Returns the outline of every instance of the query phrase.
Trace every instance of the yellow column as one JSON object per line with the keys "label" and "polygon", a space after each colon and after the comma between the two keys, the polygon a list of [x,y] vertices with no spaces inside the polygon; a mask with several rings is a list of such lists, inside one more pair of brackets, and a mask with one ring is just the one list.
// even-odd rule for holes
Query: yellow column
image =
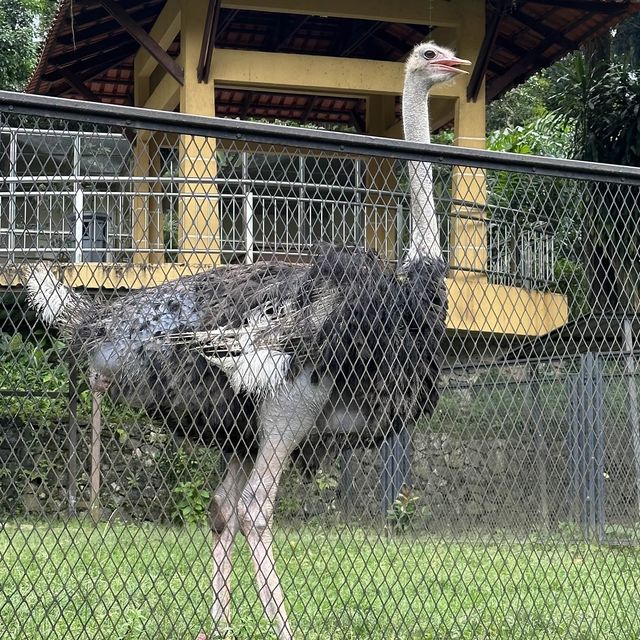
{"label": "yellow column", "polygon": [[161,186],[158,180],[161,170],[161,158],[156,138],[152,132],[145,130],[139,130],[136,135],[134,165],[133,174],[136,178],[134,185],[132,237],[133,241],[133,262],[137,264],[146,263],[159,264],[164,262],[164,246],[162,212],[160,204],[161,196]]}
{"label": "yellow column", "polygon": [[[391,259],[396,258],[396,245],[397,213],[395,199],[388,192],[395,190],[397,183],[394,170],[395,160],[385,158],[371,158],[367,163],[365,183],[369,189],[365,203],[365,239],[367,247],[375,249],[381,256]],[[395,106],[395,96],[387,95],[369,95],[367,101],[366,121],[367,131],[370,135],[383,136],[387,134],[396,121]]]}
{"label": "yellow column", "polygon": [[149,153],[149,157],[150,175],[153,180],[150,191],[149,200],[149,262],[152,264],[160,264],[164,262],[164,235],[163,231],[164,223],[164,218],[161,204],[162,200],[162,186],[158,178],[162,172],[162,166],[160,150],[158,142],[158,133],[150,138],[148,145]]}
{"label": "yellow column", "polygon": [[[487,262],[487,244],[484,206],[486,202],[486,177],[483,170],[460,166],[454,168],[452,188],[454,201],[450,224],[450,264],[453,277],[472,277],[484,279]],[[483,149],[485,145],[486,125],[485,98],[485,89],[483,84],[476,102],[470,102],[463,96],[456,101],[455,118],[455,144],[459,146]],[[475,61],[477,60],[485,31],[485,3],[472,0],[466,0],[464,10],[461,14],[458,42],[458,56]]]}
{"label": "yellow column", "polygon": [[[182,181],[180,191],[180,223],[179,232],[180,260],[190,265],[194,271],[201,265],[218,264],[220,257],[218,191],[213,181],[217,172],[215,139],[206,137],[185,135],[180,137],[180,173]],[[208,3],[208,0],[181,0],[181,54],[185,81],[180,90],[180,112],[201,115],[215,115],[215,98],[213,82],[208,78],[200,84],[197,79],[197,70]]]}
{"label": "yellow column", "polygon": [[138,181],[139,178],[145,178],[149,176],[151,163],[149,149],[149,140],[152,134],[148,131],[139,130],[136,134],[135,151],[133,174],[136,179],[134,186],[135,195],[133,199],[133,223],[132,227],[133,251],[133,263],[148,263],[149,251],[149,183],[145,180]]}

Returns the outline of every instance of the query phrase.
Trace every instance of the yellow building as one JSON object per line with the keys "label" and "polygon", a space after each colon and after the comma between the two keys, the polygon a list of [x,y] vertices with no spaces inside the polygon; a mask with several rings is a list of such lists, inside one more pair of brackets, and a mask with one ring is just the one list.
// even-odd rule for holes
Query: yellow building
{"label": "yellow building", "polygon": [[[275,119],[338,126],[379,136],[401,137],[398,100],[403,82],[402,59],[414,44],[427,38],[455,48],[459,56],[475,61],[471,76],[437,88],[430,107],[435,129],[452,122],[457,146],[484,148],[486,103],[639,7],[635,2],[520,2],[469,0],[409,0],[401,2],[378,0],[162,0],[118,2],[114,0],[62,1],[27,92],[210,116]],[[152,132],[138,132],[135,142],[135,176],[157,178],[164,170],[158,165],[168,144],[175,148],[180,176],[180,229],[173,259],[167,263],[162,238],[162,212],[155,182],[141,182],[133,200],[132,244],[128,261],[106,261],[100,253],[79,254],[65,272],[73,285],[117,287],[142,286],[184,273],[195,267],[219,263],[223,254],[219,233],[223,225],[215,205],[202,206],[218,193],[212,179],[218,168],[218,150],[229,147],[197,137],[160,138]],[[559,294],[500,283],[487,277],[486,183],[483,171],[453,168],[449,212],[450,328],[490,334],[541,335],[566,323],[567,301]],[[392,256],[396,247],[395,232],[389,232],[385,213],[379,229],[368,220],[365,241]],[[383,159],[368,165],[369,176],[389,175]]]}

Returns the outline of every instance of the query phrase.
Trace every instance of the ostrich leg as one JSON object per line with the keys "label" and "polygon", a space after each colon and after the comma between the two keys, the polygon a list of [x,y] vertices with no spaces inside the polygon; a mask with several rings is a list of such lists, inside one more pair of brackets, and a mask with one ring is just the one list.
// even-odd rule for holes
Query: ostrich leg
{"label": "ostrich leg", "polygon": [[232,567],[232,561],[231,556],[234,539],[240,528],[237,510],[237,505],[241,492],[247,481],[249,461],[245,459],[241,460],[235,456],[229,460],[225,477],[214,493],[211,508],[211,524],[214,536],[213,555],[213,572],[212,583],[214,599],[211,612],[214,623],[215,632],[218,636],[223,635],[227,632],[230,626],[230,597],[231,593],[230,578]]}
{"label": "ostrich leg", "polygon": [[313,384],[309,371],[303,371],[292,383],[282,388],[263,407],[261,414],[261,426],[262,430],[260,447],[254,468],[242,493],[238,506],[241,529],[246,538],[251,551],[258,591],[267,618],[275,625],[279,640],[289,640],[293,638],[284,603],[284,596],[276,570],[273,553],[272,517],[277,490],[283,470],[292,451],[314,426],[317,417],[330,396],[331,386],[325,379]]}

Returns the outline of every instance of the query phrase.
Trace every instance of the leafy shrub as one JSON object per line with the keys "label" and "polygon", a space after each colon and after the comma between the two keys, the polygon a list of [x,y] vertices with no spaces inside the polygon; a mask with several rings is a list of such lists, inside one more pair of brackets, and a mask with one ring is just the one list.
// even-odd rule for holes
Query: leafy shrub
{"label": "leafy shrub", "polygon": [[201,525],[206,523],[207,515],[211,498],[211,492],[204,487],[204,479],[200,478],[194,480],[182,482],[176,485],[173,490],[173,495],[175,503],[174,508],[174,515],[176,519],[186,524],[190,524]]}
{"label": "leafy shrub", "polygon": [[52,345],[48,345],[43,341],[37,342],[25,341],[19,333],[12,334],[0,333],[0,388],[3,392],[3,401],[0,405],[0,415],[13,418],[19,417],[27,423],[36,420],[53,421],[65,415],[68,368],[63,358],[64,346],[61,341],[54,341]]}
{"label": "leafy shrub", "polygon": [[171,514],[175,521],[184,524],[191,524],[202,525],[206,524],[209,507],[214,487],[218,484],[220,477],[219,471],[220,457],[218,452],[207,447],[198,447],[190,448],[182,446],[177,448],[172,460],[168,460],[170,468],[173,472],[173,485],[172,492],[173,504],[171,508]]}
{"label": "leafy shrub", "polygon": [[399,532],[406,531],[418,514],[418,505],[420,498],[409,486],[404,485],[397,496],[387,514],[387,520],[394,531]]}

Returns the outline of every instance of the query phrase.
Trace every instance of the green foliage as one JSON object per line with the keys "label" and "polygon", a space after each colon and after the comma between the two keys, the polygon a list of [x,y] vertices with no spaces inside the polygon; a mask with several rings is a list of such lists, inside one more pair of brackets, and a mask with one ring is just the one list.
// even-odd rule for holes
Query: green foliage
{"label": "green foliage", "polygon": [[[609,57],[598,55],[601,50],[611,52],[605,42],[591,51],[581,52],[573,56],[563,75],[559,77],[550,99],[558,115],[573,131],[571,151],[574,157],[589,161],[640,166],[640,74],[623,56],[609,53]],[[625,310],[630,305],[640,308],[640,273],[638,268],[640,251],[640,235],[637,224],[632,223],[636,213],[636,195],[627,187],[596,183],[589,186],[590,202],[584,217],[585,238],[588,242],[587,254],[591,262],[591,272],[600,276],[590,278],[590,299],[594,305],[612,306],[614,311]],[[602,273],[603,255],[612,260],[612,277]]]}
{"label": "green foliage", "polygon": [[414,493],[409,486],[404,485],[393,503],[387,514],[387,520],[392,528],[396,532],[403,532],[407,530],[418,514],[418,505],[421,497]]}
{"label": "green foliage", "polygon": [[[13,417],[20,416],[26,421],[40,420],[53,421],[65,415],[66,393],[68,378],[68,369],[63,360],[64,346],[62,342],[56,341],[48,347],[44,341],[39,342],[25,341],[19,333],[10,334],[0,333],[0,389],[7,391],[18,391],[15,395],[7,394],[0,405],[0,415]],[[50,396],[45,394],[59,394]]]}
{"label": "green foliage", "polygon": [[202,525],[206,524],[210,503],[213,493],[212,487],[218,484],[219,478],[219,453],[207,447],[200,447],[188,448],[184,446],[178,448],[169,463],[170,468],[173,472],[175,483],[172,490],[173,503],[171,507],[171,515],[178,523],[185,524]]}
{"label": "green foliage", "polygon": [[322,494],[330,491],[335,490],[338,485],[337,479],[333,476],[326,473],[321,469],[319,469],[314,478],[314,482],[318,491]]}
{"label": "green foliage", "polygon": [[557,284],[558,291],[566,295],[568,300],[570,316],[572,320],[588,313],[590,309],[588,298],[589,286],[584,267],[580,264],[567,258],[559,258],[554,267],[554,273]]}
{"label": "green foliage", "polygon": [[508,92],[504,96],[490,104],[487,109],[487,130],[491,131],[509,128],[525,127],[548,114],[547,100],[549,91],[552,85],[551,74],[547,71],[543,71],[531,77],[524,83]]}
{"label": "green foliage", "polygon": [[638,117],[640,109],[640,75],[622,57],[615,57],[610,60],[594,60],[581,53],[571,57],[571,63],[560,77],[550,98],[556,114],[573,129],[573,156],[583,159],[598,162],[637,165],[640,158],[640,131],[638,127]]}
{"label": "green foliage", "polygon": [[52,15],[56,4],[55,0],[0,0],[0,58],[3,62],[0,66],[0,89],[19,90],[23,88],[31,73],[36,62],[39,46],[38,42],[41,37]]}
{"label": "green foliage", "polygon": [[555,115],[547,113],[520,125],[510,126],[489,133],[487,143],[488,149],[523,154],[559,157],[567,157],[568,150],[571,139],[571,128],[567,123],[562,121]]}
{"label": "green foliage", "polygon": [[207,515],[211,498],[211,492],[204,488],[204,479],[199,478],[194,480],[182,482],[175,486],[173,490],[173,494],[175,503],[174,508],[174,515],[180,521],[185,524],[202,525],[206,524]]}

